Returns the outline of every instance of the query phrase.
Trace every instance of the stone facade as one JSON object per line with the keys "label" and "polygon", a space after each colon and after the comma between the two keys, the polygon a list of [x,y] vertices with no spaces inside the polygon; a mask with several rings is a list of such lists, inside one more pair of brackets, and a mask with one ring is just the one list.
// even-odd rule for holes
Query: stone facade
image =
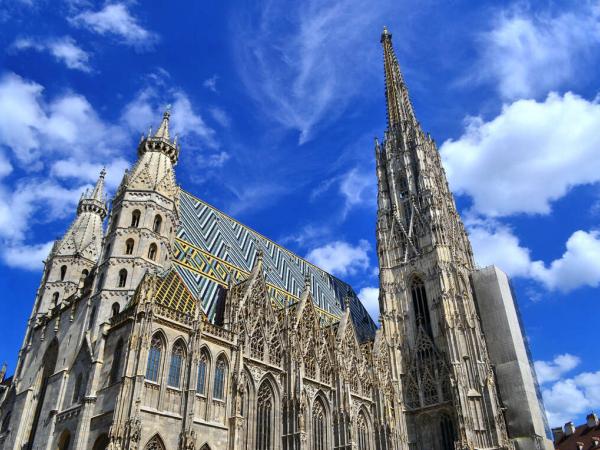
{"label": "stone facade", "polygon": [[101,227],[107,214],[102,173],[94,190],[83,195],[75,221],[47,259],[12,383],[0,391],[0,449],[268,450],[389,450],[513,449],[500,408],[494,376],[469,281],[474,268],[470,246],[453,201],[434,142],[422,132],[416,120],[391,45],[391,35],[384,30],[383,42],[389,122],[385,140],[376,150],[379,193],[377,235],[380,270],[381,329],[377,329],[349,286],[178,188],[173,171],[181,149],[170,136],[167,111],[157,132],[140,140],[137,163],[125,175],[114,197],[106,231]]}

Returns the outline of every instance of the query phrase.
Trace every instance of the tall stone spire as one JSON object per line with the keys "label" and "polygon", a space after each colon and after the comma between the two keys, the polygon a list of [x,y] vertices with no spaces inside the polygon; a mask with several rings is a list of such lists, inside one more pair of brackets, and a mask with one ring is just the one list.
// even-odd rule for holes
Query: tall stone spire
{"label": "tall stone spire", "polygon": [[474,267],[470,244],[450,191],[435,142],[423,132],[415,116],[406,85],[393,49],[391,33],[385,27],[380,40],[383,47],[388,126],[383,142],[375,145],[378,187],[377,243],[380,271],[380,302],[383,331],[396,352],[394,370],[406,415],[406,427],[411,447],[444,450],[481,448],[496,449],[505,448],[508,440],[494,384],[494,380],[469,279]]}
{"label": "tall stone spire", "polygon": [[408,124],[418,126],[410,100],[407,88],[402,75],[392,44],[392,35],[385,26],[381,36],[381,41],[384,53],[384,64],[388,122],[388,129],[391,130],[398,126],[407,126]]}
{"label": "tall stone spire", "polygon": [[61,240],[57,242],[53,251],[55,255],[66,256],[80,256],[86,258],[95,263],[100,253],[103,233],[102,224],[107,215],[107,208],[104,190],[104,181],[106,172],[103,168],[93,189],[85,191],[82,195],[77,208],[77,216],[65,235]]}

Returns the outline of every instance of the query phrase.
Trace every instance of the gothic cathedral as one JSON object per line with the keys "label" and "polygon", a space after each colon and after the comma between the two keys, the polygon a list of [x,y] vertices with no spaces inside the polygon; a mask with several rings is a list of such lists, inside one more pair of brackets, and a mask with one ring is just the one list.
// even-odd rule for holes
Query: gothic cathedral
{"label": "gothic cathedral", "polygon": [[13,378],[0,377],[0,449],[7,450],[243,450],[531,450],[552,449],[540,397],[507,277],[496,267],[476,270],[468,237],[457,211],[435,143],[417,122],[392,45],[391,35],[385,28],[382,35],[388,126],[383,142],[375,147],[378,187],[377,244],[380,272],[380,327],[376,326],[350,286],[178,187],[174,174],[181,148],[168,132],[170,115],[167,110],[157,131],[141,138],[135,165],[125,174],[108,210],[104,190],[104,171],[93,189],[82,195],[74,222],[49,253]]}

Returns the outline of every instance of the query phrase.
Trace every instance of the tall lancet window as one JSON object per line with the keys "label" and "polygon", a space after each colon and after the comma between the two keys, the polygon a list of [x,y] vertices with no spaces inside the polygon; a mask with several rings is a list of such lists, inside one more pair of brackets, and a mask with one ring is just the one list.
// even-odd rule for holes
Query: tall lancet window
{"label": "tall lancet window", "polygon": [[148,253],[148,257],[149,259],[154,261],[156,259],[157,249],[157,245],[154,243],[152,243],[149,247]]}
{"label": "tall lancet window", "polygon": [[216,363],[215,372],[214,384],[213,391],[213,398],[219,400],[225,400],[225,386],[227,371],[227,364],[222,356]]}
{"label": "tall lancet window", "polygon": [[427,334],[432,338],[432,333],[431,322],[426,292],[424,283],[419,277],[413,278],[411,290],[413,307],[417,329],[422,327]]}
{"label": "tall lancet window", "polygon": [[206,386],[208,370],[208,356],[204,350],[201,354],[200,359],[198,364],[197,383],[196,390],[197,394],[206,395]]}
{"label": "tall lancet window", "polygon": [[273,443],[272,435],[273,423],[273,397],[271,388],[268,382],[264,382],[259,390],[257,399],[256,434],[256,450],[271,450]]}
{"label": "tall lancet window", "polygon": [[121,269],[119,272],[118,287],[124,287],[126,286],[127,276],[127,270],[125,269]]}
{"label": "tall lancet window", "polygon": [[358,416],[357,425],[357,430],[358,450],[371,450],[370,444],[369,433],[369,428],[367,420],[362,410]]}
{"label": "tall lancet window", "polygon": [[320,398],[317,398],[314,403],[312,414],[312,437],[313,435],[312,450],[329,450],[327,444],[326,412],[324,407]]}
{"label": "tall lancet window", "polygon": [[151,345],[148,356],[148,360],[146,374],[146,379],[154,382],[158,382],[161,361],[163,344],[159,336],[155,335],[152,339]]}
{"label": "tall lancet window", "polygon": [[181,378],[182,368],[185,357],[185,350],[184,345],[182,341],[177,341],[174,345],[172,350],[168,381],[169,386],[178,388],[181,382]]}

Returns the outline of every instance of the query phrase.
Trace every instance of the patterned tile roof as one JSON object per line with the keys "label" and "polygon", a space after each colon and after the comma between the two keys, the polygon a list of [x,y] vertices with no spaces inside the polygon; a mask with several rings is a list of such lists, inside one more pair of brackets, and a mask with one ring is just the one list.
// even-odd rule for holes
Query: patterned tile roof
{"label": "patterned tile roof", "polygon": [[361,341],[373,339],[376,326],[350,286],[332,275],[315,266],[189,193],[181,190],[179,207],[181,223],[175,243],[175,267],[193,294],[201,300],[203,308],[210,320],[214,320],[218,297],[230,281],[240,281],[246,278],[254,264],[258,249],[264,253],[263,261],[269,293],[273,302],[282,306],[289,306],[297,302],[304,285],[305,274],[309,274],[313,298],[323,320],[327,323],[335,323],[341,318],[345,297],[349,295],[352,318]]}

